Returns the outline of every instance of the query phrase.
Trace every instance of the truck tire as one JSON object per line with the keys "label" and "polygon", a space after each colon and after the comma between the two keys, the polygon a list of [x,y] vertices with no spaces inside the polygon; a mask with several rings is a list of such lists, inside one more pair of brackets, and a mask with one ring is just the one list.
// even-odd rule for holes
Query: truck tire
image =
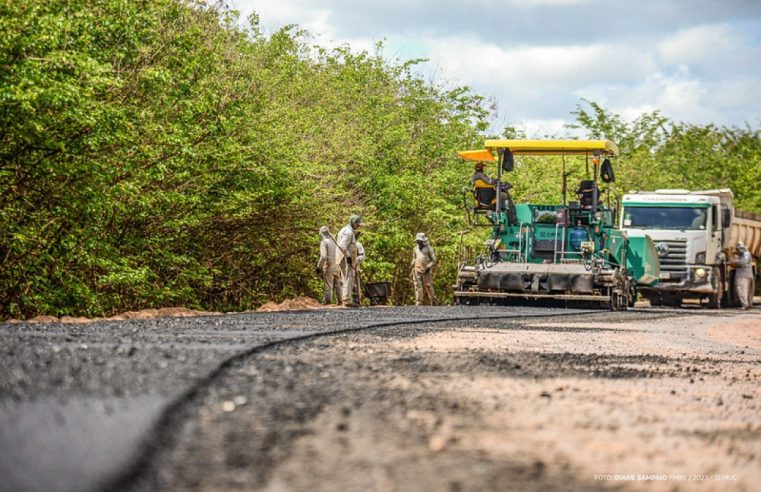
{"label": "truck tire", "polygon": [[725,284],[725,302],[723,303],[723,307],[734,308],[739,307],[740,303],[737,294],[735,284],[735,270],[732,270],[729,274],[729,280]]}
{"label": "truck tire", "polygon": [[725,303],[724,296],[725,298],[724,282],[722,278],[717,283],[717,291],[713,294],[709,295],[707,307],[711,309],[719,309]]}

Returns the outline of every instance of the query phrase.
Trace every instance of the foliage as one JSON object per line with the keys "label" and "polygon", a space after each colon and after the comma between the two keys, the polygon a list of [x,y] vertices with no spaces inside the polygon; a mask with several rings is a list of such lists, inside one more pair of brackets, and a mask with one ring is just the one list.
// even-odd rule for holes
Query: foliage
{"label": "foliage", "polygon": [[[460,192],[471,170],[456,158],[455,150],[480,147],[487,126],[486,100],[467,88],[430,84],[413,74],[418,61],[390,62],[379,53],[353,52],[346,45],[332,50],[310,46],[308,34],[290,26],[265,37],[254,18],[243,28],[235,11],[198,0],[0,0],[0,246],[0,317],[28,317],[37,314],[103,315],[130,309],[174,305],[220,310],[238,310],[297,295],[318,295],[321,281],[313,275],[319,227],[328,224],[335,235],[353,212],[364,216],[365,281],[392,281],[395,303],[410,302],[413,289],[408,277],[415,232],[426,232],[440,259],[435,285],[442,300],[448,301],[465,222]],[[733,187],[741,207],[761,211],[759,130],[673,124],[656,112],[629,123],[590,102],[591,110],[577,109],[577,125],[593,135],[615,139],[622,146],[619,187]],[[522,159],[514,176],[515,194],[522,200],[558,201],[560,162]],[[464,235],[463,246],[478,245],[481,236]],[[568,182],[582,177],[584,165],[576,166]]]}
{"label": "foliage", "polygon": [[[616,182],[602,188],[611,192],[603,196],[613,204],[630,190],[652,190],[660,188],[700,189],[731,188],[735,195],[735,205],[742,210],[761,212],[761,189],[758,185],[761,180],[761,129],[696,125],[671,121],[657,111],[643,114],[630,122],[594,102],[587,101],[573,112],[576,121],[568,127],[584,132],[590,139],[609,139],[617,143],[621,155],[614,162]],[[585,157],[568,157],[518,158],[516,164],[516,172],[507,178],[514,186],[513,194],[517,200],[539,203],[559,203],[562,199],[562,177],[564,170],[567,174],[568,199],[573,201],[579,181],[591,178],[592,164]],[[503,134],[507,138],[526,138],[508,126]]]}
{"label": "foliage", "polygon": [[576,122],[573,127],[586,130],[591,138],[608,138],[618,143],[621,155],[616,169],[618,190],[650,190],[660,188],[706,189],[729,188],[735,193],[735,206],[744,210],[761,212],[761,189],[758,185],[761,181],[761,129],[730,127],[718,127],[714,125],[695,125],[670,121],[658,111],[643,114],[632,122],[627,122],[594,102],[587,102],[589,109],[579,106],[575,112]]}
{"label": "foliage", "polygon": [[371,225],[363,239],[370,256],[366,269],[371,279],[393,278],[398,302],[411,295],[404,268],[415,231],[424,230],[440,244],[443,261],[450,265],[452,252],[447,231],[462,215],[447,190],[449,181],[462,178],[453,150],[475,144],[485,116],[481,98],[468,90],[436,88],[411,75],[412,63],[390,64],[378,54],[352,53],[346,46],[330,51],[309,47],[305,34],[288,27],[267,38],[255,24],[240,29],[236,13],[218,5],[174,0],[29,0],[0,2],[0,128],[0,315],[25,317],[39,313],[96,315],[151,306],[179,304],[210,309],[244,309],[271,299],[317,292],[318,282],[313,273],[318,226],[329,222],[335,233],[351,211],[361,212]]}

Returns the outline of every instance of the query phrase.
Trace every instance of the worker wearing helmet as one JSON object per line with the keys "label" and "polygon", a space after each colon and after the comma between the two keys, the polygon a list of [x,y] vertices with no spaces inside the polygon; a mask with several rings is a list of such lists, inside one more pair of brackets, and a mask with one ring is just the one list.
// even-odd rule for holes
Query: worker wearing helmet
{"label": "worker wearing helmet", "polygon": [[488,176],[484,172],[484,162],[477,162],[475,165],[474,175],[471,178],[471,183],[474,184],[479,180],[484,182],[489,185],[493,186],[497,184],[497,180]]}
{"label": "worker wearing helmet", "polygon": [[432,269],[436,262],[436,258],[434,250],[428,243],[428,239],[424,233],[417,233],[416,238],[416,245],[413,251],[413,255],[411,264],[412,270],[412,274],[415,287],[416,305],[422,305],[426,304],[431,305],[435,305],[435,296],[433,286],[433,282]]}
{"label": "worker wearing helmet", "polygon": [[353,214],[350,218],[348,224],[340,230],[337,238],[338,248],[336,253],[338,262],[342,272],[342,299],[343,304],[349,307],[358,307],[358,304],[353,302],[352,296],[355,286],[355,281],[357,273],[357,249],[355,231],[361,227],[362,221],[359,215]]}
{"label": "worker wearing helmet", "polygon": [[339,265],[336,261],[337,256],[336,252],[337,248],[335,240],[333,239],[327,226],[324,226],[318,231],[321,238],[320,247],[320,257],[317,264],[318,273],[322,276],[324,283],[323,304],[331,304],[334,291],[336,301],[340,306],[341,300],[341,269]]}
{"label": "worker wearing helmet", "polygon": [[742,309],[747,310],[751,308],[752,298],[752,294],[751,289],[753,277],[752,260],[752,256],[742,241],[738,241],[736,245],[736,249],[739,255],[738,259],[732,262],[732,265],[736,267],[735,274],[735,285],[736,293],[741,305]]}

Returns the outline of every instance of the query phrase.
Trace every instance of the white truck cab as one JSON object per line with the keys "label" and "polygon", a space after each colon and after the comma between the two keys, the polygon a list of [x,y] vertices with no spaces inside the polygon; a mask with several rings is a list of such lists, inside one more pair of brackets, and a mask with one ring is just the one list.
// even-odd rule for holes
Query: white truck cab
{"label": "white truck cab", "polygon": [[655,286],[641,289],[642,294],[654,304],[679,305],[684,298],[707,298],[711,306],[718,307],[728,289],[727,260],[733,246],[731,228],[734,211],[732,205],[733,194],[729,189],[694,191],[678,189],[665,189],[652,192],[631,192],[623,196],[619,226],[631,234],[648,235],[653,241],[660,263],[660,280]]}

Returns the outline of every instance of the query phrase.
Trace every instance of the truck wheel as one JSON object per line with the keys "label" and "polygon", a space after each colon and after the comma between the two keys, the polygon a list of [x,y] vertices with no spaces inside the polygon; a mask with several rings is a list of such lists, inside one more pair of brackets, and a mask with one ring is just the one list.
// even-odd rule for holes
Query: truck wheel
{"label": "truck wheel", "polygon": [[730,307],[732,308],[737,307],[740,305],[736,290],[735,283],[735,272],[734,270],[730,272],[728,281],[725,285],[725,302],[723,303],[723,307]]}
{"label": "truck wheel", "polygon": [[724,286],[723,282],[719,279],[717,292],[713,294],[709,295],[708,302],[708,308],[713,309],[719,309],[721,306],[724,299]]}

